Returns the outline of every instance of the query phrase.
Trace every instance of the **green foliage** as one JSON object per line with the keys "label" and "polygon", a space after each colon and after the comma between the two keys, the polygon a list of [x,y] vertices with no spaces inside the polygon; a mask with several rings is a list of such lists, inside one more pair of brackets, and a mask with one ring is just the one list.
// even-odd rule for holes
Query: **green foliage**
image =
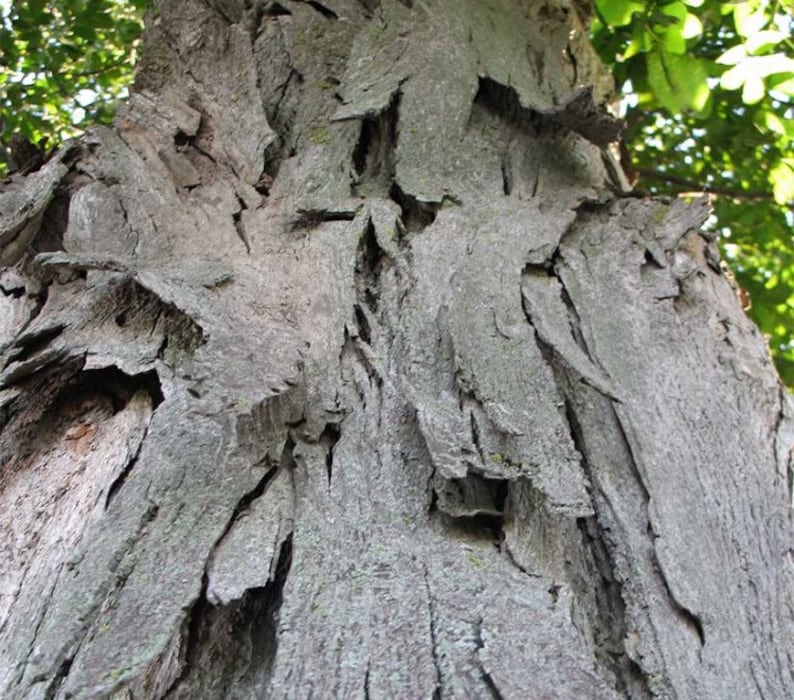
{"label": "green foliage", "polygon": [[591,29],[596,48],[611,67],[626,97],[628,130],[625,136],[640,186],[653,192],[686,195],[709,191],[713,196],[714,215],[709,225],[720,232],[723,253],[752,302],[750,313],[770,340],[771,350],[784,381],[794,387],[794,242],[792,235],[794,192],[794,59],[792,55],[792,0],[653,0],[645,3],[632,0],[595,0],[595,15]]}
{"label": "green foliage", "polygon": [[14,0],[1,6],[5,8],[0,29],[0,137],[7,145],[12,134],[19,133],[35,143],[46,136],[52,144],[78,132],[88,123],[109,123],[113,115],[116,100],[123,96],[130,82],[141,31],[141,19],[148,0]]}

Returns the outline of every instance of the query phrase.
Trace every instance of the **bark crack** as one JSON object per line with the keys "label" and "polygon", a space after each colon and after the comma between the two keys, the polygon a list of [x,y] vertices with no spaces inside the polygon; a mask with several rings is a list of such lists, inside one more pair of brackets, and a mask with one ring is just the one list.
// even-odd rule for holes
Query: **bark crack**
{"label": "bark crack", "polygon": [[443,677],[438,650],[437,615],[434,600],[429,581],[429,573],[426,565],[423,565],[423,571],[427,602],[432,659],[436,675],[436,680],[433,697],[441,697],[443,689]]}
{"label": "bark crack", "polygon": [[125,482],[128,476],[136,465],[138,460],[148,433],[148,424],[144,430],[137,448],[124,467],[119,475],[111,484],[108,490],[105,502],[105,511],[109,508],[111,501],[115,496]]}
{"label": "bark crack", "polygon": [[247,209],[247,206],[241,197],[237,193],[236,197],[240,208],[232,214],[233,224],[238,236],[243,243],[246,249],[246,251],[250,256],[251,250],[250,243],[242,221],[242,212]]}
{"label": "bark crack", "polygon": [[[780,383],[778,387],[778,406],[773,429],[773,456],[779,470],[784,471],[787,487],[787,497],[790,505],[794,508],[794,466],[791,461],[794,455],[794,445],[781,445],[783,438],[781,434],[784,424],[788,417],[786,409],[789,400],[787,388]],[[785,463],[780,464],[781,457]]]}
{"label": "bark crack", "polygon": [[338,20],[339,18],[336,12],[316,0],[291,0],[294,2],[301,2],[307,5],[328,20]]}
{"label": "bark crack", "polygon": [[198,658],[200,647],[200,639],[202,623],[202,618],[209,606],[206,595],[209,579],[205,569],[202,579],[201,589],[199,595],[192,605],[186,619],[185,630],[183,636],[185,643],[181,671],[164,694],[163,698],[169,698],[176,692],[189,675]]}
{"label": "bark crack", "polygon": [[325,462],[329,490],[330,489],[332,478],[334,454],[335,447],[341,435],[340,426],[336,423],[326,423],[325,427],[320,437],[319,443],[326,447],[326,453]]}
{"label": "bark crack", "polygon": [[644,501],[644,511],[646,520],[648,524],[647,532],[654,558],[655,565],[673,608],[677,613],[686,627],[694,631],[700,643],[700,647],[705,646],[705,633],[702,621],[696,613],[685,606],[676,598],[670,586],[663,568],[656,553],[655,541],[656,537],[648,512],[648,505],[650,501],[650,494],[644,482],[631,445],[620,417],[613,407],[614,419],[625,450],[628,457],[628,465],[637,484],[641,487]]}
{"label": "bark crack", "polygon": [[[18,686],[21,684],[26,666],[34,652],[40,629],[46,616],[50,602],[63,570],[63,563],[58,568],[56,575],[53,578],[53,582],[47,593],[44,605],[42,606],[40,614],[36,622],[31,641],[28,647],[25,664],[20,664],[14,685]],[[72,655],[67,658],[71,663]]]}
{"label": "bark crack", "polygon": [[[498,687],[490,673],[487,670],[482,662],[478,659],[479,670],[482,681],[489,692],[490,697],[494,700],[504,700],[504,697]],[[483,617],[478,617],[474,624],[474,632],[475,654],[486,647],[482,635]]]}
{"label": "bark crack", "polygon": [[[591,591],[595,599],[595,618],[592,622],[596,659],[612,672],[621,694],[633,697],[635,689],[641,693],[640,697],[651,697],[650,682],[645,672],[629,655],[625,645],[627,634],[626,608],[623,589],[624,584],[616,570],[614,544],[601,522],[603,505],[594,492],[598,487],[597,475],[589,461],[585,433],[576,413],[575,404],[584,392],[593,392],[597,389],[582,387],[575,379],[576,373],[555,354],[551,354],[548,347],[538,338],[539,349],[551,368],[561,395],[572,442],[580,458],[580,464],[586,479],[585,484],[595,516],[577,519],[584,551],[590,553],[589,576],[584,580],[573,580],[574,590],[586,595],[585,591]],[[615,426],[633,481],[640,490],[640,498],[647,522],[647,506],[649,495],[639,475],[635,462],[612,401],[601,393],[595,395]]]}

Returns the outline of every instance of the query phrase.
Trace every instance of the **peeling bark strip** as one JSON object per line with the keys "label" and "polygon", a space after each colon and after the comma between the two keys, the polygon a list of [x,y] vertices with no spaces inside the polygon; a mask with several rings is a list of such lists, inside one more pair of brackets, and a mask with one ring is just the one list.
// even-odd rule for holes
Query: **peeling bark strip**
{"label": "peeling bark strip", "polygon": [[494,698],[786,698],[794,687],[790,446],[794,441],[791,403],[775,377],[763,340],[741,311],[709,240],[698,233],[706,208],[652,199],[617,199],[600,147],[617,137],[619,127],[602,109],[610,87],[567,0],[346,0],[258,2],[162,1],[150,24],[133,94],[113,129],[96,128],[80,144],[26,177],[16,175],[0,189],[0,353],[0,697],[11,698],[489,697]]}

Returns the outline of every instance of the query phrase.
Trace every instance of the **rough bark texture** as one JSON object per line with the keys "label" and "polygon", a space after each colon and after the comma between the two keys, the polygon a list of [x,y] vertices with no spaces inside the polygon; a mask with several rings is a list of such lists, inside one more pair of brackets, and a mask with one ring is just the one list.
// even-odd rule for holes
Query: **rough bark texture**
{"label": "rough bark texture", "polygon": [[2,343],[0,470],[0,695],[4,698],[309,698],[789,698],[794,687],[790,446],[794,440],[791,406],[773,371],[764,341],[742,312],[708,237],[699,231],[707,205],[616,196],[621,183],[603,148],[619,131],[601,109],[611,85],[594,58],[575,11],[562,0],[279,0],[164,0],[148,25],[146,48],[132,96],[114,129],[98,128],[27,178],[16,177],[0,191]]}

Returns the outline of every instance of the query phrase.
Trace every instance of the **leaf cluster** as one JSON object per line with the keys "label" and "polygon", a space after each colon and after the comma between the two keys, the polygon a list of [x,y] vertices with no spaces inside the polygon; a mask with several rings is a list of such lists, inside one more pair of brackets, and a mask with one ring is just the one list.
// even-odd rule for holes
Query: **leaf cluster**
{"label": "leaf cluster", "polygon": [[5,9],[0,26],[0,138],[7,145],[13,134],[20,134],[35,143],[45,138],[57,141],[76,133],[87,123],[110,123],[117,100],[125,95],[130,79],[142,30],[142,15],[149,0],[13,0]]}
{"label": "leaf cluster", "polygon": [[794,66],[792,34],[793,0],[650,0],[594,0],[595,16],[591,27],[593,42],[623,88],[631,163],[640,186],[653,192],[681,195],[711,192],[715,212],[709,225],[720,233],[722,251],[742,288],[748,292],[752,301],[750,313],[769,339],[773,357],[786,384],[794,386],[794,241],[792,237],[794,190]]}

